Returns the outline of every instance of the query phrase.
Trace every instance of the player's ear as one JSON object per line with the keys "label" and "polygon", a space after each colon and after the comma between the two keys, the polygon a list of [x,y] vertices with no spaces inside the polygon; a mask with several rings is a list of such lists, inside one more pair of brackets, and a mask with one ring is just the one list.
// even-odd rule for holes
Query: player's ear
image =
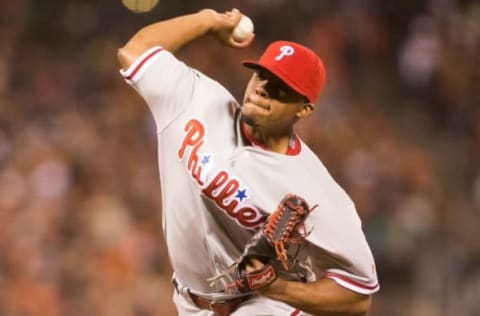
{"label": "player's ear", "polygon": [[313,108],[314,110],[313,104],[309,103],[305,103],[304,102],[297,112],[297,116],[300,120],[300,118],[305,118],[309,116],[313,113]]}

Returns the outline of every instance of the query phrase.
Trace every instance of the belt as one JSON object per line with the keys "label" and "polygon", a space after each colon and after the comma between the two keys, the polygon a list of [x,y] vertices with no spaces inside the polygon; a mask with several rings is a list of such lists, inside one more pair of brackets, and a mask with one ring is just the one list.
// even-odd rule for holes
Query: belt
{"label": "belt", "polygon": [[189,292],[190,297],[194,303],[199,309],[203,309],[213,311],[216,316],[227,316],[234,312],[240,304],[250,298],[250,296],[244,296],[239,298],[226,300],[222,301],[215,301],[204,298]]}
{"label": "belt", "polygon": [[[234,312],[241,303],[249,299],[253,295],[249,295],[235,298],[215,300],[210,299],[197,295],[193,293],[189,290],[186,290],[189,296],[196,307],[200,309],[213,311],[215,316],[227,316]],[[179,289],[179,283],[174,277],[172,281],[178,293],[183,293]]]}

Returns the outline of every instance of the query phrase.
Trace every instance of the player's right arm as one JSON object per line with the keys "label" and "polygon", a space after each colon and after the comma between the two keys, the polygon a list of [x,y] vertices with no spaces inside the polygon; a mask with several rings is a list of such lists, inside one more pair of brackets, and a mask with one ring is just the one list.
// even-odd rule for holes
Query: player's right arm
{"label": "player's right arm", "polygon": [[123,68],[127,68],[140,56],[154,46],[159,46],[173,53],[197,38],[207,35],[212,35],[221,43],[228,46],[240,48],[248,46],[254,38],[252,36],[240,43],[233,40],[232,34],[233,30],[240,20],[242,15],[237,9],[223,13],[219,13],[211,9],[204,9],[196,13],[177,17],[145,26],[133,35],[130,39],[118,52],[118,60]]}

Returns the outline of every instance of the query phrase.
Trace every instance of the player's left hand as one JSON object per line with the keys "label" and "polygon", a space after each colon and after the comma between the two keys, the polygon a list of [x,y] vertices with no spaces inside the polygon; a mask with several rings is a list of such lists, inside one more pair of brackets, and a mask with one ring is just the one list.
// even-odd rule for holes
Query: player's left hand
{"label": "player's left hand", "polygon": [[[260,288],[255,291],[263,295],[267,296],[276,292],[278,293],[282,289],[284,284],[284,280],[280,278],[278,278],[270,284]],[[252,258],[249,262],[245,267],[245,272],[248,273],[254,273],[254,272],[262,270],[264,267],[266,265],[259,260]]]}
{"label": "player's left hand", "polygon": [[263,268],[264,266],[264,265],[260,260],[254,259],[252,258],[249,262],[245,267],[245,271],[248,273],[254,272]]}

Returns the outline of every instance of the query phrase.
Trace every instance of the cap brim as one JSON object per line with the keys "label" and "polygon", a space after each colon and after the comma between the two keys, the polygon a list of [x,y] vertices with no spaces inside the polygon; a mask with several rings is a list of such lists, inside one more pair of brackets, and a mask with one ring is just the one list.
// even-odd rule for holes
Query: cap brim
{"label": "cap brim", "polygon": [[266,68],[262,66],[255,61],[251,60],[245,60],[241,62],[244,67],[251,69],[256,69],[261,68],[266,69]]}

